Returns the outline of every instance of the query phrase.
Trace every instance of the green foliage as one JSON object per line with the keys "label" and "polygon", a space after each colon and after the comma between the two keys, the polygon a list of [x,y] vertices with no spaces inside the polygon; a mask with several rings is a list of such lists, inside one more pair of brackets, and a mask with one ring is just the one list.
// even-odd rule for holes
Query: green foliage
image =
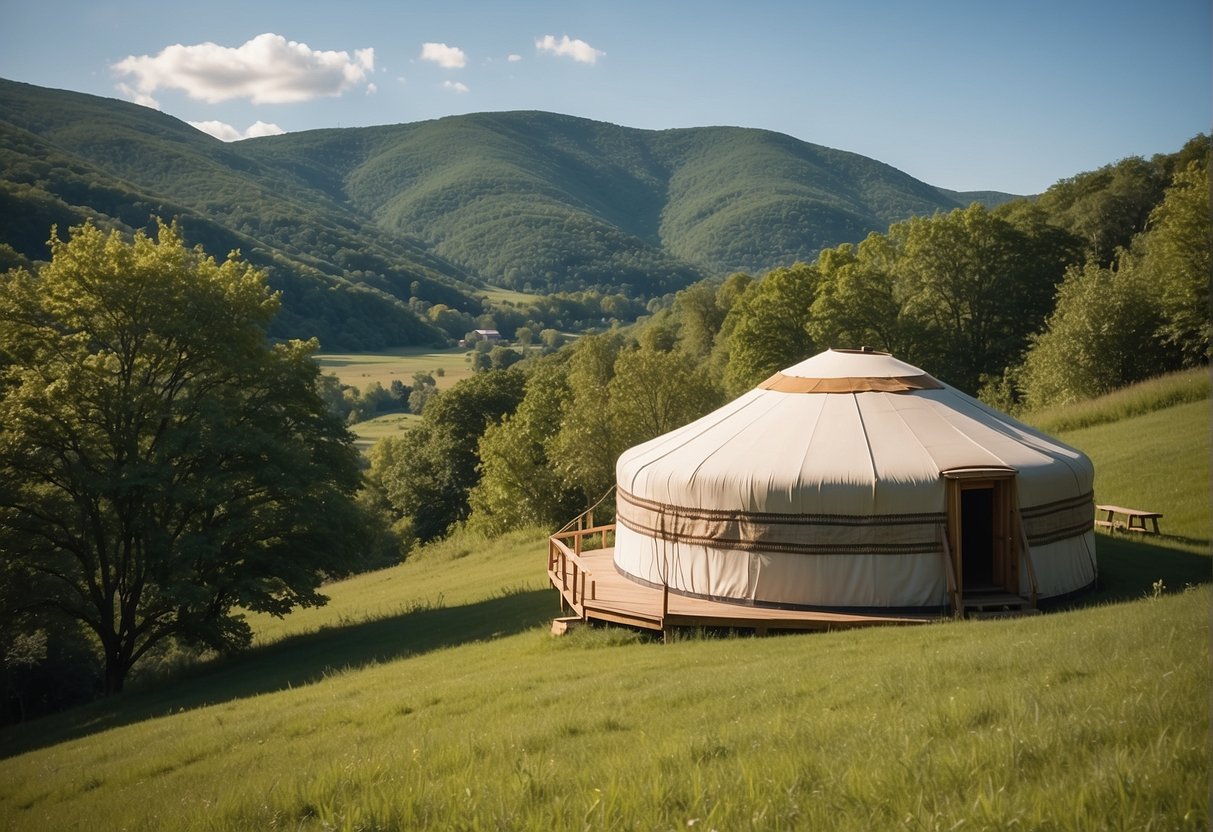
{"label": "green foliage", "polygon": [[627,344],[618,333],[583,337],[569,350],[539,364],[528,379],[525,396],[516,413],[490,429],[481,440],[481,478],[471,496],[473,528],[496,531],[532,524],[558,526],[603,496],[615,482],[615,461],[624,450],[696,419],[720,404],[722,395],[703,367],[687,355]]}
{"label": "green foliage", "polygon": [[1080,261],[1091,260],[1100,265],[1111,266],[1119,249],[1127,249],[1135,236],[1145,230],[1150,214],[1161,199],[1175,172],[1185,169],[1193,160],[1206,165],[1209,151],[1208,136],[1198,136],[1191,140],[1176,154],[1155,156],[1149,160],[1131,157],[1091,172],[1083,173],[1057,183],[1040,196],[1039,203],[1055,223],[1083,240],[1085,251]]}
{"label": "green foliage", "polygon": [[370,480],[382,493],[398,518],[406,520],[409,534],[424,542],[440,537],[454,524],[465,519],[469,512],[469,493],[476,483],[479,463],[478,441],[488,426],[514,411],[523,397],[525,377],[518,368],[482,372],[461,381],[445,392],[431,395],[424,408],[421,422],[403,436],[384,438],[372,449]]}
{"label": "green foliage", "polygon": [[723,326],[727,333],[728,362],[724,377],[725,390],[732,396],[739,395],[779,370],[811,356],[817,347],[806,328],[819,280],[819,271],[815,266],[799,263],[792,267],[774,270],[747,290],[730,310]]}
{"label": "green foliage", "polygon": [[621,451],[682,426],[723,404],[721,392],[694,359],[682,353],[666,352],[640,347],[621,351],[616,358],[613,376],[607,386],[608,406],[612,424],[612,440]]}
{"label": "green foliage", "polygon": [[819,262],[822,278],[811,309],[808,331],[818,344],[849,349],[871,346],[905,357],[919,353],[924,335],[924,326],[903,310],[905,292],[899,284],[897,252],[889,236],[872,234],[855,249],[848,244],[822,253]]}
{"label": "green foliage", "polygon": [[571,395],[564,404],[561,428],[549,447],[548,457],[566,483],[579,491],[588,507],[614,485],[615,464],[618,456],[627,446],[621,443],[615,433],[608,401],[608,387],[615,374],[616,361],[625,345],[625,339],[615,332],[578,339],[569,362],[568,383]]}
{"label": "green foliage", "polygon": [[24,609],[82,622],[96,637],[105,661],[105,691],[118,692],[131,666],[167,638],[219,649],[247,644],[251,633],[234,608],[284,614],[296,606],[324,603],[318,587],[325,574],[341,574],[360,540],[357,513],[350,498],[360,479],[350,436],[329,412],[318,392],[313,343],[266,344],[265,330],[278,306],[256,270],[234,258],[220,264],[185,246],[177,226],[159,226],[159,242],[139,233],[131,244],[88,225],[74,229],[70,241],[52,240],[52,261],[37,272],[11,271],[0,283],[0,539],[8,567],[30,583]]}
{"label": "green foliage", "polygon": [[1071,270],[1058,290],[1056,307],[1044,332],[1034,337],[1020,379],[1027,408],[1039,408],[1052,404],[1062,405],[1099,395],[1155,374],[1169,363],[1155,335],[1163,320],[1152,288],[1133,267],[1106,268],[1093,264]]}
{"label": "green foliage", "polygon": [[897,265],[904,295],[903,312],[929,331],[914,359],[932,368],[931,372],[964,390],[977,390],[982,375],[999,372],[1021,354],[1028,336],[1042,324],[1061,273],[1056,257],[1037,246],[1023,230],[978,205],[928,219],[916,218],[890,228],[890,236],[898,249]]}
{"label": "green foliage", "polygon": [[493,534],[530,526],[558,528],[584,507],[580,493],[564,482],[548,453],[548,448],[560,430],[565,404],[571,396],[567,361],[544,361],[528,375],[524,396],[515,413],[506,415],[499,424],[490,424],[479,441],[480,479],[469,495],[472,527]]}
{"label": "green foliage", "polygon": [[1177,172],[1173,185],[1153,213],[1150,228],[1133,239],[1131,249],[1122,249],[1116,265],[1105,269],[1090,262],[1082,269],[1071,269],[1059,290],[1047,330],[1034,337],[1020,376],[1026,401],[1033,408],[1075,402],[1175,368],[1208,363],[1211,326],[1209,320],[1210,226],[1207,164],[1196,160]]}
{"label": "green foliage", "polygon": [[1207,162],[1194,162],[1177,173],[1163,200],[1151,213],[1149,231],[1140,238],[1138,246],[1141,252],[1140,269],[1157,294],[1164,322],[1159,330],[1164,341],[1179,350],[1185,364],[1208,363],[1211,337],[1213,333],[1209,301],[1211,234],[1210,207],[1210,183]]}

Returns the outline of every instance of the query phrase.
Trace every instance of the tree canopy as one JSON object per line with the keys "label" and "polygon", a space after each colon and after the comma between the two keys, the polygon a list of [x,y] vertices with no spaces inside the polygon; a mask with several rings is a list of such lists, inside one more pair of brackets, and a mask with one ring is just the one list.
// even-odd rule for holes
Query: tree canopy
{"label": "tree canopy", "polygon": [[220,649],[247,644],[252,636],[238,609],[283,615],[294,607],[323,604],[318,587],[325,576],[347,571],[359,547],[361,523],[352,496],[361,481],[351,436],[329,411],[318,391],[314,341],[269,345],[265,332],[279,304],[258,271],[234,256],[221,264],[184,244],[178,226],[160,224],[157,240],[139,232],[131,242],[87,224],[72,230],[69,240],[51,239],[52,260],[35,273],[16,269],[0,279],[0,541],[5,581],[23,588],[21,598],[6,597],[6,618],[35,625],[40,616],[77,620],[94,634],[104,661],[106,693],[119,692],[132,666],[166,640]]}

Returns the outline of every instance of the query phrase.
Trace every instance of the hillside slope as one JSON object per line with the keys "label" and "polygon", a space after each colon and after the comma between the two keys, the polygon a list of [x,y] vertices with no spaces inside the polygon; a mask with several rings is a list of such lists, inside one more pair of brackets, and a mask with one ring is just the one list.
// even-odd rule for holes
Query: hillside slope
{"label": "hillside slope", "polygon": [[[1208,479],[1209,410],[1191,402],[1060,436],[1092,453],[1101,492],[1125,488],[1176,518],[1169,537],[1148,541],[1098,534],[1102,592],[1079,608],[1013,621],[970,622],[759,639],[690,637],[656,644],[619,630],[581,631],[558,641],[547,635],[544,621],[556,613],[556,593],[543,587],[544,531],[532,530],[489,541],[461,538],[437,545],[401,566],[331,585],[332,604],[278,620],[258,618],[258,647],[175,682],[0,733],[0,827],[70,829],[585,828],[854,829],[890,828],[1205,829],[1208,825],[1209,586],[1209,564],[1210,520],[1193,469]],[[1129,454],[1145,429],[1163,445]],[[1165,489],[1176,477],[1193,482],[1191,489]]]}
{"label": "hillside slope", "polygon": [[372,348],[397,344],[432,344],[444,337],[407,305],[410,295],[479,313],[466,273],[403,236],[390,237],[374,229],[361,217],[309,184],[259,165],[223,143],[161,113],[124,102],[0,81],[0,240],[31,259],[46,259],[50,225],[58,223],[61,233],[86,219],[127,231],[148,227],[152,217],[180,218],[188,240],[220,258],[237,247],[248,260],[267,271],[271,286],[283,292],[283,310],[272,333],[281,336],[320,336],[327,347]]}
{"label": "hillside slope", "polygon": [[645,295],[661,294],[703,276],[746,270],[756,272],[813,258],[821,248],[858,239],[907,217],[956,208],[961,201],[890,167],[858,155],[821,147],[768,131],[724,127],[649,131],[541,112],[507,112],[456,116],[416,124],[296,134],[247,141],[244,150],[268,165],[288,157],[300,168],[316,171],[336,158],[348,200],[390,230],[416,233],[442,255],[504,286],[542,291],[596,287]]}

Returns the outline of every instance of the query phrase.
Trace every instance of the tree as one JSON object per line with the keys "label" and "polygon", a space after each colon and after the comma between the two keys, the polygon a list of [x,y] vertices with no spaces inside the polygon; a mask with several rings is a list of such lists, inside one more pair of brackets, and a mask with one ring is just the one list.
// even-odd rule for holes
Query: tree
{"label": "tree", "polygon": [[818,264],[822,277],[811,311],[810,333],[819,344],[845,348],[857,348],[866,345],[889,351],[909,359],[911,343],[897,290],[895,251],[886,236],[873,233],[856,248],[848,244],[821,253]]}
{"label": "tree", "polygon": [[722,333],[727,333],[728,363],[725,370],[725,388],[733,396],[744,392],[779,370],[811,356],[816,345],[806,329],[817,288],[819,274],[815,266],[799,263],[792,267],[773,270],[741,296],[729,312],[722,326]]}
{"label": "tree", "polygon": [[416,371],[413,376],[413,384],[407,400],[408,410],[414,414],[423,414],[426,407],[438,394],[435,378],[432,374],[422,371]]}
{"label": "tree", "polygon": [[1091,261],[1082,268],[1072,268],[1058,290],[1056,307],[1044,332],[1034,337],[1019,378],[1028,408],[1061,405],[1102,394],[1158,373],[1168,362],[1156,335],[1161,319],[1158,300],[1140,275],[1125,263],[1118,269],[1100,267]]}
{"label": "tree", "polygon": [[580,493],[565,483],[548,456],[548,445],[559,431],[563,417],[563,405],[570,397],[567,362],[548,360],[536,366],[526,381],[526,394],[514,414],[505,416],[499,424],[489,424],[479,443],[480,479],[470,493],[469,502],[472,512],[469,524],[490,534],[498,534],[528,525],[559,526],[584,507]]}
{"label": "tree", "polygon": [[1189,366],[1208,362],[1212,328],[1209,303],[1210,259],[1210,183],[1207,165],[1192,161],[1187,168],[1177,173],[1171,188],[1151,215],[1149,231],[1142,235],[1139,244],[1143,276],[1154,288],[1159,297],[1164,319],[1159,331],[1164,340],[1178,349]]}
{"label": "tree", "polygon": [[976,390],[983,375],[996,375],[1019,359],[1030,333],[1039,329],[1062,272],[1055,257],[1046,255],[1022,230],[976,204],[931,218],[917,218],[892,226],[889,235],[899,252],[900,292],[904,292],[903,313],[924,330],[932,343],[923,345],[914,359],[931,366],[934,374],[963,389]]}
{"label": "tree", "polygon": [[236,609],[283,615],[296,606],[315,606],[327,600],[317,591],[324,576],[345,572],[359,545],[361,524],[352,497],[360,480],[353,440],[319,395],[314,341],[268,345],[265,332],[279,305],[260,273],[234,256],[220,266],[200,250],[185,247],[179,227],[160,224],[157,241],[139,232],[130,243],[87,224],[73,230],[69,242],[51,238],[52,261],[37,272],[12,271],[0,281],[0,544],[6,581],[16,575],[30,587],[21,603],[28,611],[81,622],[97,639],[105,668],[104,691],[116,694],[139,659],[167,640],[219,649],[248,644],[252,632]]}
{"label": "tree", "polygon": [[607,401],[607,388],[614,375],[615,362],[624,344],[622,336],[614,332],[581,337],[572,348],[568,377],[570,396],[564,407],[564,418],[559,431],[549,445],[548,456],[566,484],[580,490],[587,500],[587,506],[608,490],[614,482],[615,462],[620,452],[626,448],[617,439]]}
{"label": "tree", "polygon": [[525,376],[518,367],[504,370],[488,370],[465,379],[429,402],[419,425],[400,437],[381,439],[372,455],[371,478],[398,514],[409,521],[412,534],[423,543],[440,537],[454,524],[467,518],[469,511],[468,494],[477,481],[479,464],[478,441],[488,427],[516,409],[524,394]]}
{"label": "tree", "polygon": [[615,361],[614,375],[607,387],[613,436],[621,451],[693,421],[721,404],[722,393],[690,356],[683,353],[659,351],[643,348],[622,350]]}

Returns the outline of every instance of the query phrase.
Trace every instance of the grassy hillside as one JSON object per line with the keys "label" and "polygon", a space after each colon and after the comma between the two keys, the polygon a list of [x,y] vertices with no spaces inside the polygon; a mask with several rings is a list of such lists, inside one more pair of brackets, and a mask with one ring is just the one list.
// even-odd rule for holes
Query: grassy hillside
{"label": "grassy hillside", "polygon": [[682,637],[663,645],[620,630],[584,630],[559,640],[545,634],[557,597],[544,587],[542,529],[486,541],[465,537],[432,547],[406,564],[330,586],[331,604],[278,621],[258,618],[258,645],[243,655],[200,668],[188,677],[0,733],[0,827],[19,829],[367,829],[424,828],[503,829],[872,829],[876,828],[1199,829],[1208,828],[1209,552],[1208,480],[1209,409],[1190,402],[1066,433],[1060,437],[1087,450],[1096,463],[1098,496],[1164,510],[1166,537],[1146,541],[1098,534],[1102,590],[1078,608],[1027,619],[751,639]]}

